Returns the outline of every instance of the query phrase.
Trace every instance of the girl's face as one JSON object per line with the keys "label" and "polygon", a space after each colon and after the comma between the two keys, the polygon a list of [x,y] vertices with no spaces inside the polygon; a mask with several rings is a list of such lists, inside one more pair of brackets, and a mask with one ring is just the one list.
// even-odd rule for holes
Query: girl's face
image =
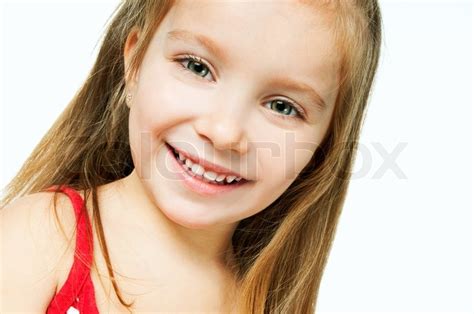
{"label": "girl's face", "polygon": [[[126,86],[133,96],[130,106],[129,128],[131,149],[135,166],[134,174],[138,176],[151,199],[169,219],[182,226],[190,228],[203,228],[221,225],[235,226],[238,221],[262,211],[285,191],[309,161],[328,129],[337,92],[339,62],[332,34],[324,23],[325,15],[295,1],[180,1],[170,11],[152,38],[138,73]],[[210,194],[190,188],[166,143],[177,149],[239,174],[245,183],[224,192]],[[130,33],[125,49],[125,60],[133,46],[139,33]]]}

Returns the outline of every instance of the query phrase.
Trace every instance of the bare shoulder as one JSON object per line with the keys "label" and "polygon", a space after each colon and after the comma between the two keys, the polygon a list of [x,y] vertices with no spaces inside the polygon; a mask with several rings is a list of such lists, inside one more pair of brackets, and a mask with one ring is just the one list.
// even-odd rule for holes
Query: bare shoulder
{"label": "bare shoulder", "polygon": [[[54,213],[53,204],[53,192],[40,192],[21,197],[10,203],[0,210],[0,280],[1,284],[0,297],[0,312],[45,312],[50,301],[56,292],[60,274],[72,266],[74,242],[68,241],[74,236],[75,222],[75,215],[72,205],[67,196],[62,193],[58,193],[56,205],[57,219]],[[64,233],[61,231],[61,225]]]}

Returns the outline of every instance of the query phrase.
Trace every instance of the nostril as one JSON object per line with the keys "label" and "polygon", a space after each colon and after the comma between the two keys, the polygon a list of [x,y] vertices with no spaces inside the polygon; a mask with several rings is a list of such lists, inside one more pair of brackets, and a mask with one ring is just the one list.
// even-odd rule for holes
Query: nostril
{"label": "nostril", "polygon": [[213,141],[208,137],[204,135],[200,134],[200,136],[204,141],[210,143],[208,144],[213,144]]}

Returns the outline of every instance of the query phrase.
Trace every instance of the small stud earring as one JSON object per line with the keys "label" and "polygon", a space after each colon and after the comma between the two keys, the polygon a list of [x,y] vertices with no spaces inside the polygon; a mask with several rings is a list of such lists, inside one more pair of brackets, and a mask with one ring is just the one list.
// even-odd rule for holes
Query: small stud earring
{"label": "small stud earring", "polygon": [[126,96],[126,101],[127,105],[131,106],[130,105],[132,98],[132,94],[130,93],[129,92]]}

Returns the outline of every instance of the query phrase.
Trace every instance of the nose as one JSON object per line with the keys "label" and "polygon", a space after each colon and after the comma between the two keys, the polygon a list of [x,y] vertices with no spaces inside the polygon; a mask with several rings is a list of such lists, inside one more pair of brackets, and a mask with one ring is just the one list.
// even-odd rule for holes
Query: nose
{"label": "nose", "polygon": [[249,144],[246,130],[245,119],[239,119],[241,111],[235,110],[235,105],[233,109],[230,106],[225,109],[219,109],[209,113],[202,114],[194,123],[194,128],[199,136],[213,145],[215,149],[222,150],[233,150],[242,155],[243,154],[247,153]]}

